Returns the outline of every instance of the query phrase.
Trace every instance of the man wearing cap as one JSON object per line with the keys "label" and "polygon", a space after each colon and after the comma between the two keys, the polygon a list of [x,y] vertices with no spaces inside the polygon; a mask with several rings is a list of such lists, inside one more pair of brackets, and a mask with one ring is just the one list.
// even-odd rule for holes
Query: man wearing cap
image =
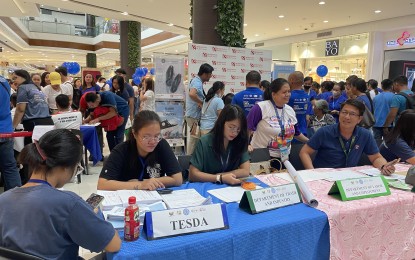
{"label": "man wearing cap", "polygon": [[127,91],[129,96],[128,101],[129,108],[130,114],[129,113],[130,119],[131,120],[133,120],[134,116],[134,90],[130,84],[128,82],[126,75],[127,74],[125,70],[121,68],[120,68],[115,71],[116,75],[121,76],[124,78],[124,87]]}
{"label": "man wearing cap", "polygon": [[69,99],[72,93],[69,89],[62,84],[61,83],[61,76],[59,73],[55,72],[51,72],[49,76],[49,77],[51,84],[45,87],[42,91],[45,95],[46,95],[49,108],[52,114],[54,114],[59,111],[56,105],[56,97],[61,94],[67,95]]}
{"label": "man wearing cap", "polygon": [[59,67],[55,69],[55,72],[59,73],[61,77],[61,88],[66,88],[65,92],[71,94],[67,94],[70,100],[70,105],[72,104],[73,94],[73,87],[70,80],[69,81],[67,74],[68,76],[67,68],[62,66],[59,66]]}

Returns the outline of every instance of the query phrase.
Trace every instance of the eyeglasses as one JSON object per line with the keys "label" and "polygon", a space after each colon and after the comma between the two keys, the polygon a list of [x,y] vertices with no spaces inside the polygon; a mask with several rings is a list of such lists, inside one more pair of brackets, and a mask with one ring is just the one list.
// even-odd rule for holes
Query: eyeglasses
{"label": "eyeglasses", "polygon": [[241,129],[235,126],[230,126],[226,124],[225,125],[227,126],[228,130],[232,131],[230,132],[238,133],[242,130]]}
{"label": "eyeglasses", "polygon": [[163,136],[159,135],[155,137],[149,136],[140,137],[143,142],[145,142],[149,143],[150,141],[157,142],[157,143],[161,141],[162,137]]}
{"label": "eyeglasses", "polygon": [[352,117],[359,117],[360,115],[356,113],[347,111],[341,111],[340,114],[344,116],[350,115],[348,116]]}

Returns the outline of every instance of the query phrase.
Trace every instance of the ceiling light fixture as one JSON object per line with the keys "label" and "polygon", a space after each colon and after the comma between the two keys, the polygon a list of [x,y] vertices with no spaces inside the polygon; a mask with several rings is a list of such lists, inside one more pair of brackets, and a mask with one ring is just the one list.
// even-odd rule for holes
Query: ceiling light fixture
{"label": "ceiling light fixture", "polygon": [[245,27],[249,24],[244,23],[243,27],[244,25]]}
{"label": "ceiling light fixture", "polygon": [[286,31],[287,31],[290,29],[288,28],[283,29]]}
{"label": "ceiling light fixture", "polygon": [[286,16],[282,15],[279,15],[278,18],[284,18]]}
{"label": "ceiling light fixture", "polygon": [[325,3],[324,1],[321,1],[317,4],[322,5],[326,4]]}
{"label": "ceiling light fixture", "polygon": [[168,23],[170,24],[166,24],[169,26],[170,26],[170,27],[174,25],[173,23]]}
{"label": "ceiling light fixture", "polygon": [[374,11],[376,14],[381,13],[381,10],[376,10]]}
{"label": "ceiling light fixture", "polygon": [[323,23],[328,23],[328,20],[324,20],[326,21],[323,21]]}
{"label": "ceiling light fixture", "polygon": [[256,37],[257,37],[260,35],[258,34],[253,35]]}
{"label": "ceiling light fixture", "polygon": [[128,12],[123,12],[120,14],[127,16],[128,14]]}

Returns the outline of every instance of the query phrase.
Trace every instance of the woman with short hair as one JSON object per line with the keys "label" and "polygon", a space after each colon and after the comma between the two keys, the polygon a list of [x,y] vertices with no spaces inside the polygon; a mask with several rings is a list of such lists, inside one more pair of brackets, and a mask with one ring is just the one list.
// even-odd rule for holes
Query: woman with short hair
{"label": "woman with short hair", "polygon": [[323,100],[316,100],[313,109],[314,113],[315,114],[310,116],[310,125],[309,123],[310,132],[308,136],[310,137],[322,127],[324,126],[331,125],[336,123],[336,121],[333,116],[329,113],[329,109],[327,101]]}

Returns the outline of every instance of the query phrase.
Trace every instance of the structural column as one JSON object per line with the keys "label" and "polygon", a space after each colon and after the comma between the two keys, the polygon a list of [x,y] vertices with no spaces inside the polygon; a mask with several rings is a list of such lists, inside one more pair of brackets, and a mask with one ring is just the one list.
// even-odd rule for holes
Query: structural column
{"label": "structural column", "polygon": [[215,28],[218,19],[218,15],[215,7],[218,0],[193,0],[193,14],[192,18],[193,22],[193,38],[192,36],[193,43],[201,44],[220,45],[224,45],[216,31]]}
{"label": "structural column", "polygon": [[141,66],[141,23],[134,21],[120,21],[120,53],[121,67],[127,71],[127,77],[129,80],[134,73],[136,68]]}

